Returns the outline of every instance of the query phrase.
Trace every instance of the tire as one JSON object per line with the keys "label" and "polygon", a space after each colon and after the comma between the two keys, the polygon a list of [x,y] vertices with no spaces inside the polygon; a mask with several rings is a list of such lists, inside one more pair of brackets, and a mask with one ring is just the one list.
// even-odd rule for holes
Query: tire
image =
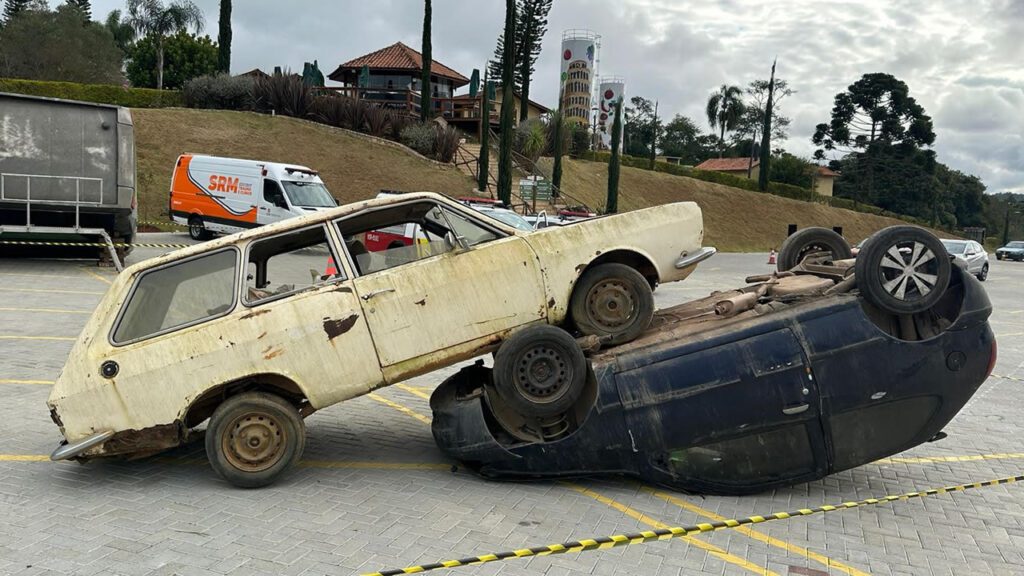
{"label": "tire", "polygon": [[549,325],[536,325],[527,327],[515,333],[501,344],[495,356],[492,378],[493,384],[498,396],[508,407],[524,416],[541,417],[562,414],[571,408],[580,397],[586,382],[586,360],[582,350],[574,338],[561,328]]}
{"label": "tire", "polygon": [[841,260],[851,258],[852,254],[850,245],[842,236],[830,229],[818,227],[813,227],[800,230],[791,235],[783,242],[777,257],[777,269],[782,272],[797,266],[808,253],[826,251],[832,253],[832,260]]}
{"label": "tire", "polygon": [[989,270],[989,266],[987,263],[983,265],[981,272],[977,276],[978,280],[982,282],[986,281],[988,276]]}
{"label": "tire", "polygon": [[202,241],[208,239],[213,235],[206,229],[202,219],[198,216],[192,216],[188,222],[188,231],[190,238],[197,241]]}
{"label": "tire", "polygon": [[205,441],[207,456],[215,472],[235,487],[254,488],[265,486],[274,482],[300,459],[305,443],[305,425],[297,409],[283,398],[272,394],[259,392],[247,392],[229,398],[214,411],[206,432]]}
{"label": "tire", "polygon": [[649,327],[654,313],[653,291],[648,280],[636,270],[624,264],[606,263],[593,267],[585,272],[575,286],[570,303],[571,320],[583,334],[610,338],[610,344],[621,344],[634,340]]}
{"label": "tire", "polygon": [[996,255],[996,259],[1001,261],[1002,260],[1004,259],[1003,255],[1002,255],[998,253]]}
{"label": "tire", "polygon": [[[904,315],[922,312],[934,306],[942,297],[949,283],[952,268],[952,264],[942,243],[933,235],[922,228],[911,226],[893,226],[882,230],[873,235],[859,254],[855,266],[857,285],[864,298],[870,303],[888,313]],[[916,263],[909,261],[916,256]]]}

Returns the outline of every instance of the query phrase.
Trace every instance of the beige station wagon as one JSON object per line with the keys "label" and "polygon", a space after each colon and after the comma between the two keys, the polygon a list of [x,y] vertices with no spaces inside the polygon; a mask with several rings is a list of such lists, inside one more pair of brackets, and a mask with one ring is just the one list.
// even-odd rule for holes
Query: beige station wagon
{"label": "beige station wagon", "polygon": [[[142,457],[180,445],[206,420],[205,443],[211,465],[234,485],[252,487],[271,483],[301,456],[305,435],[303,417],[333,404],[489,352],[495,352],[495,400],[520,413],[544,416],[569,410],[579,396],[587,367],[574,333],[597,336],[605,345],[630,341],[648,327],[653,313],[653,286],[686,278],[715,249],[702,247],[703,226],[700,209],[692,202],[677,203],[530,232],[520,231],[442,195],[427,192],[392,196],[348,205],[213,240],[134,265],[119,275],[82,331],[47,403],[65,439],[51,457],[56,460],[113,456]],[[418,229],[411,243],[375,252],[366,250],[367,234],[410,223]]]}

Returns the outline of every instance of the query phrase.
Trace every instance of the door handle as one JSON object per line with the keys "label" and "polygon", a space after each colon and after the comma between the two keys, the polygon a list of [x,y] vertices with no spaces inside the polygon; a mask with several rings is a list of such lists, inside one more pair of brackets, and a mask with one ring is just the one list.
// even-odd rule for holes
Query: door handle
{"label": "door handle", "polygon": [[809,408],[809,404],[805,403],[803,404],[782,409],[785,415],[794,415],[799,414],[805,412]]}
{"label": "door handle", "polygon": [[391,288],[381,289],[375,290],[361,296],[364,301],[367,301],[374,297],[384,293],[395,292],[395,289]]}

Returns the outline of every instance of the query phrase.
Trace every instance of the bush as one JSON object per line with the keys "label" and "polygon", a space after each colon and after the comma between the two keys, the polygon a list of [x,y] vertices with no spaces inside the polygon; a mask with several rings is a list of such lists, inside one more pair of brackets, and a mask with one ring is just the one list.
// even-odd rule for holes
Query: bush
{"label": "bush", "polygon": [[429,124],[414,123],[403,129],[400,135],[400,142],[419,153],[425,156],[429,157],[433,156],[437,131]]}
{"label": "bush", "polygon": [[253,93],[253,81],[252,77],[238,76],[234,77],[226,74],[200,76],[186,82],[182,92],[184,102],[187,107],[196,108],[236,110],[248,110],[252,109]]}
{"label": "bush", "polygon": [[9,79],[0,79],[0,92],[4,92],[115,105],[136,108],[182,107],[182,92],[167,90],[162,91],[138,88],[127,88],[115,85],[95,84],[80,84],[65,82],[52,82]]}
{"label": "bush", "polygon": [[253,85],[253,105],[256,110],[300,118],[306,118],[310,110],[310,105],[313,99],[311,87],[305,84],[300,77],[287,72],[283,74],[276,74],[271,76],[256,78]]}
{"label": "bush", "polygon": [[435,138],[433,156],[438,162],[448,163],[452,162],[459,147],[461,138],[459,130],[452,126],[444,126],[436,125],[434,129],[435,131]]}
{"label": "bush", "polygon": [[347,105],[346,98],[334,95],[320,95],[312,98],[308,110],[309,118],[320,123],[336,127],[343,127],[344,118],[347,113],[345,109]]}
{"label": "bush", "polygon": [[[164,88],[181,89],[188,80],[201,76],[213,74],[218,70],[218,46],[207,36],[196,36],[183,32],[164,38],[164,59],[163,82]],[[153,88],[157,87],[157,52],[156,39],[152,36],[146,36],[135,43],[128,51],[126,72],[129,79],[134,86]]]}
{"label": "bush", "polygon": [[365,128],[357,128],[361,131],[365,131],[373,136],[383,138],[386,133],[390,119],[387,111],[379,107],[369,107],[365,112]]}
{"label": "bush", "polygon": [[392,111],[390,114],[390,138],[396,141],[401,141],[401,134],[403,130],[411,125],[415,121],[412,117],[405,113],[396,111]]}
{"label": "bush", "polygon": [[545,125],[540,119],[529,119],[520,123],[516,128],[514,138],[514,149],[533,163],[535,163],[548,146],[547,130]]}

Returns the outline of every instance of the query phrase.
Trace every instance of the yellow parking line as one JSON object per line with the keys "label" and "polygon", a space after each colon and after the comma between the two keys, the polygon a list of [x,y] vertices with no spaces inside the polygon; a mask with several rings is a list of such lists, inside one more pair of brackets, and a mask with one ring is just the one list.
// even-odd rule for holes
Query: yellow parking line
{"label": "yellow parking line", "polygon": [[[575,491],[610,507],[642,523],[656,529],[666,529],[671,527],[634,509],[591,490],[575,484],[563,482],[566,486]],[[681,538],[691,544],[707,551],[711,554],[726,562],[736,565],[763,576],[779,576],[778,574],[738,556],[729,553],[725,550],[696,538],[688,536]]]}
{"label": "yellow parking line", "polygon": [[51,308],[26,308],[4,307],[0,307],[0,312],[20,312],[43,313],[79,314],[91,314],[92,311],[86,310],[63,309]]}
{"label": "yellow parking line", "polygon": [[78,339],[74,337],[44,336],[28,336],[6,335],[0,335],[0,340],[36,340],[59,341],[73,341]]}
{"label": "yellow parking line", "polygon": [[27,385],[53,385],[55,381],[45,380],[29,380],[7,379],[0,379],[0,384]]}
{"label": "yellow parking line", "polygon": [[407,463],[377,462],[339,461],[303,460],[297,464],[301,467],[333,469],[371,469],[394,470],[451,470],[452,464],[436,463]]}
{"label": "yellow parking line", "polygon": [[46,274],[19,273],[9,272],[2,272],[0,276],[11,276],[31,278],[61,279],[80,280],[83,278],[79,275]]}
{"label": "yellow parking line", "polygon": [[112,285],[112,281],[93,271],[89,269],[84,267],[79,267],[82,271],[94,278],[109,285]]}
{"label": "yellow parking line", "polygon": [[425,399],[429,401],[431,396],[416,388],[403,384],[397,384],[396,387],[421,398]]}
{"label": "yellow parking line", "polygon": [[49,455],[31,455],[9,454],[0,454],[0,461],[24,461],[28,462],[39,461],[49,461]]}
{"label": "yellow parking line", "polygon": [[427,425],[431,424],[431,418],[419,413],[396,402],[392,401],[374,393],[370,393],[366,395],[374,400],[379,402],[419,420]]}
{"label": "yellow parking line", "polygon": [[915,464],[977,461],[990,460],[1017,459],[1024,459],[1024,453],[997,453],[990,454],[951,456],[915,457],[891,457],[873,462],[881,465],[897,463]]}
{"label": "yellow parking line", "polygon": [[44,289],[13,288],[5,287],[0,287],[0,291],[13,291],[18,292],[41,293],[73,294],[102,295],[106,292],[86,291],[60,290]]}
{"label": "yellow parking line", "polygon": [[[787,551],[822,564],[831,569],[852,576],[870,576],[869,574],[807,549],[764,534],[745,526],[735,528],[735,530],[755,540]],[[686,510],[715,521],[726,521],[725,517],[699,507],[678,497],[643,486],[643,491]]]}

